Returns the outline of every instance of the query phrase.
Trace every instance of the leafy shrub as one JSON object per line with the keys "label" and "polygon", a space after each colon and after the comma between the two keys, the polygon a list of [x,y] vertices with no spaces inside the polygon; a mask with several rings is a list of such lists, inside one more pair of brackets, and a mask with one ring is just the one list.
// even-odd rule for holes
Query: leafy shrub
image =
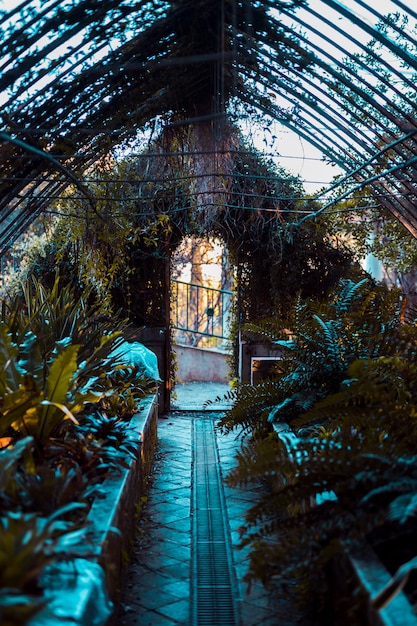
{"label": "leafy shrub", "polygon": [[0,315],[0,623],[5,624],[23,624],[44,606],[39,576],[51,562],[74,555],[74,543],[83,536],[90,500],[99,493],[99,484],[107,474],[127,465],[129,457],[134,456],[137,443],[129,421],[138,408],[138,401],[152,390],[152,386],[137,367],[127,365],[114,355],[115,350],[124,340],[125,324],[122,320],[108,318],[89,305],[89,297],[76,299],[71,286],[61,287],[58,279],[49,291],[33,278],[13,301],[3,300]]}
{"label": "leafy shrub", "polygon": [[75,503],[54,512],[54,514],[46,518],[38,518],[37,514],[7,512],[0,515],[0,620],[2,624],[24,624],[45,606],[45,602],[42,597],[42,589],[39,583],[39,576],[48,565],[62,559],[66,559],[74,552],[74,543],[80,540],[80,533],[84,533],[83,527],[73,522],[63,521],[63,517],[70,511],[77,507]]}
{"label": "leafy shrub", "polygon": [[[279,437],[271,428],[266,437],[253,437],[242,447],[236,467],[227,479],[233,485],[259,479],[272,487],[248,513],[242,543],[252,546],[250,576],[260,577],[265,583],[285,582],[290,577],[309,582],[317,589],[325,589],[324,568],[336,555],[347,549],[361,548],[365,541],[381,548],[394,537],[407,539],[414,534],[417,512],[417,458],[414,453],[417,434],[416,406],[417,370],[416,330],[414,325],[401,323],[394,294],[364,283],[344,283],[328,304],[313,307],[311,303],[299,303],[294,314],[295,325],[285,343],[276,329],[252,327],[253,332],[262,332],[284,348],[282,372],[276,379],[253,387],[243,386],[237,391],[235,405],[219,424],[225,430],[237,428],[244,432],[260,432],[257,421],[267,425],[280,422]],[[282,432],[284,425],[290,426],[290,434]]]}
{"label": "leafy shrub", "polygon": [[394,354],[401,329],[398,306],[395,295],[382,288],[367,284],[366,279],[356,283],[346,279],[326,302],[298,300],[290,320],[271,319],[245,325],[245,334],[274,345],[282,350],[280,369],[275,380],[261,382],[255,386],[243,384],[230,392],[230,398],[235,400],[234,406],[219,425],[227,431],[239,427],[244,431],[257,429],[262,421],[280,421],[288,423],[305,413],[319,400],[337,391],[347,375],[348,366],[357,359],[374,358],[379,354]]}

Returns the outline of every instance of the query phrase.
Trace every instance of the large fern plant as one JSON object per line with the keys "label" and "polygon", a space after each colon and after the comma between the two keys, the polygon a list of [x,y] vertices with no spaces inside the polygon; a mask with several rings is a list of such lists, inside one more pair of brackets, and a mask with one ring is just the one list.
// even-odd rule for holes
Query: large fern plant
{"label": "large fern plant", "polygon": [[[294,315],[296,323],[283,365],[282,377],[267,383],[270,390],[276,389],[276,404],[264,400],[265,386],[253,387],[250,397],[252,403],[258,393],[261,397],[261,409],[251,417],[247,415],[248,398],[241,394],[237,403],[222,422],[223,428],[241,427],[248,429],[259,419],[287,422],[293,434],[270,434],[265,438],[256,437],[241,449],[237,466],[227,478],[232,486],[259,478],[271,487],[250,510],[243,533],[244,543],[252,546],[250,574],[268,582],[285,581],[289,575],[319,582],[324,590],[323,566],[342,550],[360,547],[366,541],[378,546],[383,554],[388,541],[402,537],[406,546],[416,530],[417,504],[417,458],[415,454],[417,431],[416,393],[417,385],[417,357],[415,324],[401,324],[394,295],[366,284],[345,283],[328,304],[311,309],[311,303],[300,305]],[[413,564],[413,552],[407,555]],[[247,407],[239,406],[239,399]]]}
{"label": "large fern plant", "polygon": [[395,349],[394,337],[400,326],[398,306],[394,295],[364,280],[357,282],[346,280],[341,282],[338,290],[325,302],[299,300],[289,320],[272,319],[246,325],[244,334],[281,348],[282,354],[276,379],[263,381],[256,385],[242,384],[229,393],[229,399],[234,400],[233,407],[220,422],[220,426],[226,431],[237,428],[247,432],[252,432],[265,422],[277,421],[289,423],[311,409],[317,401],[337,391],[347,376],[349,367],[356,359],[373,358],[380,354],[392,354]]}

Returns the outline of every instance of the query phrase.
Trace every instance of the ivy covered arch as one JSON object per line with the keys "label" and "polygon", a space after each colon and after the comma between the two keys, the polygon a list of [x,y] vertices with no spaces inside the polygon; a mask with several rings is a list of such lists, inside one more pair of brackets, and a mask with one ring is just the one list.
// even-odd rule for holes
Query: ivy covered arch
{"label": "ivy covered arch", "polygon": [[[58,263],[73,271],[80,289],[88,279],[95,284],[105,306],[119,305],[137,325],[162,321],[161,287],[168,271],[161,276],[161,259],[168,259],[176,241],[187,232],[217,236],[224,241],[240,269],[239,316],[255,318],[273,311],[283,316],[294,291],[324,293],[346,266],[346,255],[331,244],[325,218],[337,204],[365,190],[416,237],[417,231],[415,173],[417,165],[415,24],[417,13],[401,0],[388,0],[390,11],[386,15],[363,0],[341,3],[336,0],[195,0],[109,0],[105,2],[24,0],[0,15],[4,36],[1,55],[0,202],[0,255],[4,253],[40,214],[56,210],[69,215],[72,231],[63,225],[48,250]],[[244,120],[250,125],[256,119],[267,125],[279,124],[315,146],[330,163],[337,164],[345,174],[313,198],[300,194],[296,182],[266,164],[251,146],[244,145],[234,126]],[[133,147],[139,131],[151,134],[151,154],[142,154],[113,166],[116,153]]]}
{"label": "ivy covered arch", "polygon": [[[170,324],[170,261],[174,252],[185,236],[219,239],[224,243],[237,276],[233,326],[236,355],[238,328],[246,322],[273,316],[285,318],[297,296],[325,296],[343,276],[352,271],[351,258],[347,251],[328,237],[324,220],[306,221],[301,228],[290,229],[295,215],[303,215],[305,208],[300,199],[305,196],[301,181],[248,145],[236,127],[231,127],[223,134],[229,141],[214,153],[211,149],[197,154],[194,148],[195,135],[187,128],[167,128],[147,149],[116,162],[107,160],[92,172],[90,186],[94,188],[96,203],[94,208],[74,190],[56,205],[60,216],[43,262],[38,255],[34,271],[53,281],[53,267],[62,268],[60,273],[79,285],[93,287],[105,311],[121,311],[134,327],[168,329]],[[199,176],[199,168],[212,171],[212,176]],[[221,171],[218,165],[214,158],[221,160]]]}

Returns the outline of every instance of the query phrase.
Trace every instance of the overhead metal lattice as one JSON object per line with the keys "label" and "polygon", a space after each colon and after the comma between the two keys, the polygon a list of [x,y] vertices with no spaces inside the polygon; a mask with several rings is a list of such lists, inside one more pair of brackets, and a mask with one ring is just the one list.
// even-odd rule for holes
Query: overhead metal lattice
{"label": "overhead metal lattice", "polygon": [[204,0],[151,1],[131,0],[25,0],[15,6],[8,0],[0,16],[2,34],[0,65],[0,161],[1,165],[0,226],[0,253],[4,252],[40,213],[71,184],[76,184],[88,202],[93,201],[83,175],[87,168],[116,146],[132,138],[151,121],[162,118],[186,125],[202,119],[236,114],[249,106],[290,129],[320,150],[324,157],[347,173],[333,188],[331,199],[322,191],[323,211],[348,192],[365,187],[417,237],[417,188],[415,182],[417,159],[416,84],[417,69],[416,32],[417,12],[399,0],[344,0],[297,0],[292,1]]}

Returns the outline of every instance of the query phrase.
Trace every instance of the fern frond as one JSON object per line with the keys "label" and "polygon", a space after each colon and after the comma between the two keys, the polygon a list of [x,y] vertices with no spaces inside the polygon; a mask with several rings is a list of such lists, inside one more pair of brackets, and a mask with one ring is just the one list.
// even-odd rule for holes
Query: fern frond
{"label": "fern frond", "polygon": [[281,322],[275,318],[269,318],[254,322],[249,322],[245,323],[243,331],[245,336],[246,337],[263,341],[266,341],[270,343],[275,343],[276,341],[288,338],[288,331],[284,330]]}
{"label": "fern frond", "polygon": [[394,499],[389,506],[389,518],[393,521],[398,521],[403,524],[411,517],[417,517],[417,487],[414,483],[413,488],[409,493],[403,494]]}
{"label": "fern frond", "polygon": [[396,475],[394,480],[389,480],[390,476],[388,475],[386,484],[379,485],[375,488],[370,490],[360,501],[364,504],[368,503],[370,500],[379,498],[382,496],[392,496],[399,493],[410,492],[415,492],[417,495],[417,477],[407,477],[403,476],[400,478]]}
{"label": "fern frond", "polygon": [[324,341],[319,341],[323,348],[324,354],[324,361],[325,365],[329,363],[336,369],[344,369],[344,360],[342,356],[340,336],[336,326],[336,322],[333,320],[324,321],[319,315],[315,314],[313,316],[323,332],[322,336]]}
{"label": "fern frond", "polygon": [[359,293],[361,289],[368,281],[366,278],[355,283],[354,281],[350,280],[345,280],[341,281],[341,289],[334,299],[332,305],[338,313],[345,313],[350,310],[351,307],[354,300],[359,297]]}
{"label": "fern frond", "polygon": [[[410,531],[408,520],[417,515],[417,461],[415,450],[417,431],[417,404],[415,400],[417,385],[417,340],[415,328],[400,324],[394,295],[364,280],[357,283],[346,280],[330,302],[319,304],[298,300],[294,312],[293,338],[286,353],[281,376],[267,386],[242,391],[228,418],[246,424],[249,432],[259,420],[284,421],[298,429],[299,440],[287,445],[269,435],[266,441],[254,440],[250,448],[244,451],[230,477],[230,484],[248,483],[253,479],[264,482],[270,487],[250,509],[246,517],[243,543],[251,548],[250,574],[268,582],[284,576],[298,576],[315,579],[320,577],[323,565],[338,551],[341,544],[360,547],[366,541],[395,536],[402,523]],[[327,493],[333,494],[333,500],[322,496]]]}

